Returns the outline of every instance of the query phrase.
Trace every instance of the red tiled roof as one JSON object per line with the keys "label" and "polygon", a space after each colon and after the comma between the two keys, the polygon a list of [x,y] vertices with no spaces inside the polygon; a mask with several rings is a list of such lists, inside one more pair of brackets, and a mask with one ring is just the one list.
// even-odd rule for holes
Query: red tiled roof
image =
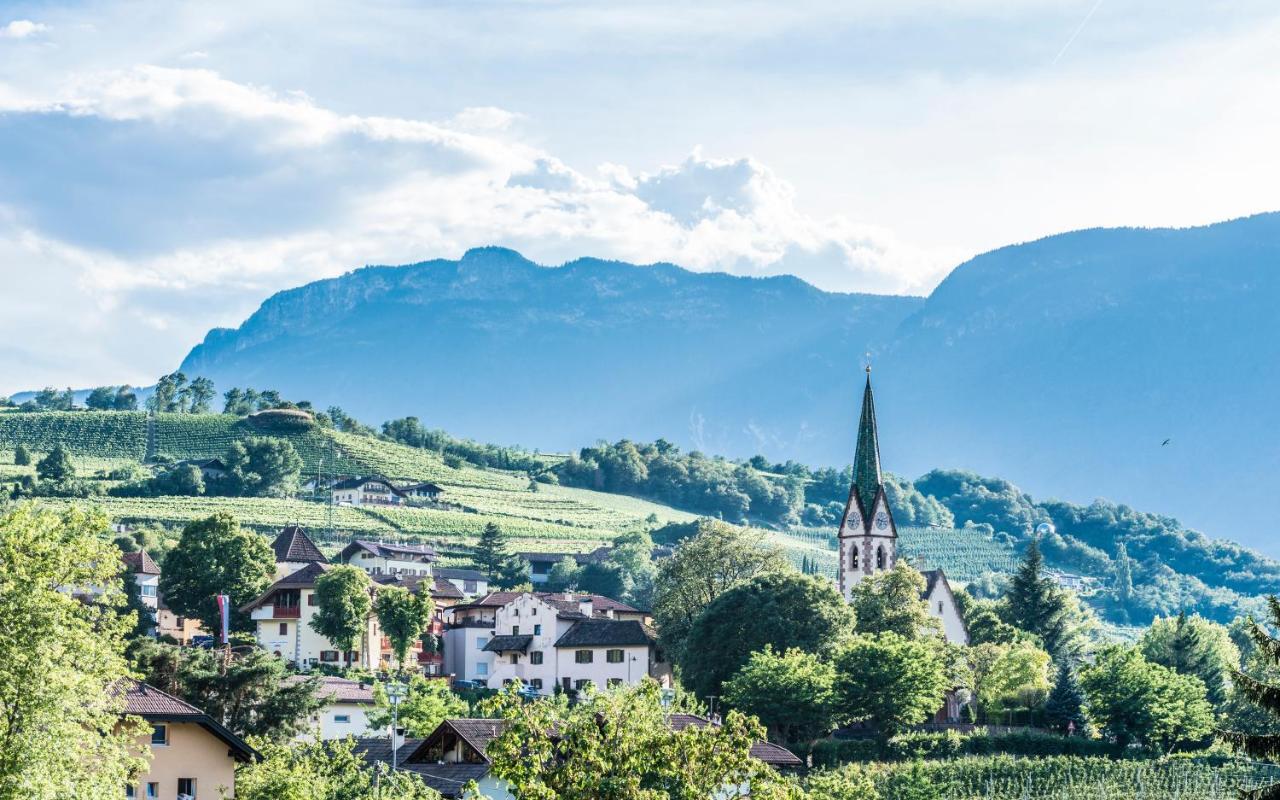
{"label": "red tiled roof", "polygon": [[125,687],[126,706],[125,713],[133,715],[202,716],[204,712],[192,705],[145,683],[130,680]]}
{"label": "red tiled roof", "polygon": [[137,552],[122,553],[122,561],[131,573],[138,574],[142,574],[157,575],[161,574],[161,569],[145,550],[141,550]]}

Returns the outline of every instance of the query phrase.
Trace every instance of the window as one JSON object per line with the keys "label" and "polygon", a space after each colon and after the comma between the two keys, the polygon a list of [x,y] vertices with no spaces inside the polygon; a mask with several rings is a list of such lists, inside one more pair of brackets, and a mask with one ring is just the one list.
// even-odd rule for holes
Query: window
{"label": "window", "polygon": [[155,597],[157,594],[157,586],[151,584],[140,585],[140,595],[146,597]]}
{"label": "window", "polygon": [[477,650],[483,651],[488,643],[489,639],[486,637],[477,637],[476,642],[476,646]]}
{"label": "window", "polygon": [[513,625],[515,626],[512,626],[512,635],[519,635],[520,629],[521,628],[517,625]]}
{"label": "window", "polygon": [[859,561],[856,543],[851,550],[850,555],[850,568],[853,570],[857,570],[859,566]]}
{"label": "window", "polygon": [[149,782],[146,787],[146,796],[147,800],[156,800],[159,796],[159,784],[155,782]]}
{"label": "window", "polygon": [[167,725],[154,725],[151,737],[151,744],[161,746],[167,745]]}
{"label": "window", "polygon": [[476,666],[476,674],[479,676],[488,676],[488,664],[484,663],[478,663]]}
{"label": "window", "polygon": [[186,798],[193,800],[196,796],[196,780],[193,778],[178,778],[177,783],[177,792],[179,800],[183,800]]}
{"label": "window", "polygon": [[322,650],[320,653],[320,661],[327,663],[335,663],[339,661],[339,653],[335,650]]}
{"label": "window", "polygon": [[464,592],[469,593],[475,593],[477,590],[477,582],[474,580],[464,580]]}
{"label": "window", "polygon": [[588,687],[593,685],[593,681],[589,679],[579,679],[574,682],[574,688],[580,691],[585,689]]}
{"label": "window", "polygon": [[340,715],[334,715],[334,722],[337,723],[345,724],[350,722],[350,716],[346,714]]}
{"label": "window", "polygon": [[542,632],[542,628],[541,624],[535,624],[533,630],[533,635],[540,636]]}
{"label": "window", "polygon": [[530,680],[530,686],[535,690],[541,691],[543,687],[543,680],[539,678],[534,679]]}
{"label": "window", "polygon": [[937,612],[939,615],[943,614],[943,603],[944,602],[940,601],[937,604]]}
{"label": "window", "polygon": [[279,623],[279,635],[284,636],[288,635],[288,623]]}
{"label": "window", "polygon": [[877,569],[885,569],[885,552],[883,546],[877,547],[876,560],[876,565]]}
{"label": "window", "polygon": [[133,800],[136,796],[136,792],[135,788],[131,785],[125,787],[125,798],[128,800]]}
{"label": "window", "polygon": [[606,659],[608,663],[623,663],[624,659],[624,651],[620,649],[611,649],[606,651]]}
{"label": "window", "polygon": [[518,653],[512,653],[510,657],[510,664],[519,664],[519,660],[520,658]]}
{"label": "window", "polygon": [[607,687],[615,687],[623,685],[623,679],[619,678],[608,678],[607,681]]}
{"label": "window", "polygon": [[520,610],[519,608],[515,608],[514,610],[513,608],[513,615],[517,617],[520,616]]}
{"label": "window", "polygon": [[543,651],[534,651],[529,654],[530,659],[530,663],[535,665],[539,665],[543,663]]}
{"label": "window", "polygon": [[586,664],[593,663],[594,652],[590,650],[579,650],[575,652],[575,662],[581,664]]}
{"label": "window", "polygon": [[315,594],[311,592],[308,596],[308,606],[317,606],[318,602]]}

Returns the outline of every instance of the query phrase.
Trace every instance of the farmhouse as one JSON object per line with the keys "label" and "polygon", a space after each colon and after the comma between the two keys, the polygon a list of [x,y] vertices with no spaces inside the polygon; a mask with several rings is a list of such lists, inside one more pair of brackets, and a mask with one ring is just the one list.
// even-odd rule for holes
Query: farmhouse
{"label": "farmhouse", "polygon": [[405,496],[433,501],[438,500],[443,491],[441,487],[435,484],[428,482],[421,482],[398,487]]}
{"label": "farmhouse", "polygon": [[445,670],[457,678],[484,683],[492,688],[517,681],[535,693],[550,695],[558,689],[574,693],[590,685],[598,688],[637,683],[647,675],[669,684],[670,668],[657,647],[644,612],[602,596],[567,593],[494,592],[474,602],[446,609]]}
{"label": "farmhouse", "polygon": [[358,506],[367,505],[402,505],[408,495],[384,478],[369,477],[371,478],[350,478],[337,481],[331,487],[332,501],[337,504]]}
{"label": "farmhouse", "polygon": [[151,725],[149,731],[141,736],[137,743],[138,750],[149,746],[151,758],[146,770],[125,787],[124,797],[163,800],[182,800],[235,795],[235,764],[259,758],[255,750],[217,721],[194,706],[145,683],[130,681],[124,687],[127,715],[139,717]]}
{"label": "farmhouse", "polygon": [[372,576],[393,575],[432,576],[431,564],[437,559],[436,551],[430,545],[392,544],[359,540],[355,540],[342,550],[338,557],[338,562],[360,567]]}
{"label": "farmhouse", "polygon": [[314,590],[316,580],[332,567],[327,564],[314,562],[275,582],[257,598],[240,608],[256,623],[256,641],[264,649],[301,667],[323,664],[373,668],[380,659],[370,655],[370,648],[380,643],[375,616],[370,614],[355,651],[340,653],[329,640],[312,629],[309,623],[319,609]]}
{"label": "farmhouse", "polygon": [[[870,366],[867,375],[858,430],[853,479],[838,532],[839,546],[838,585],[843,596],[850,598],[853,587],[866,578],[893,569],[897,559],[898,534],[882,478],[875,408],[870,378]],[[925,572],[926,589],[921,598],[928,603],[930,613],[939,619],[947,641],[955,644],[968,645],[969,637],[945,574],[940,569]]]}

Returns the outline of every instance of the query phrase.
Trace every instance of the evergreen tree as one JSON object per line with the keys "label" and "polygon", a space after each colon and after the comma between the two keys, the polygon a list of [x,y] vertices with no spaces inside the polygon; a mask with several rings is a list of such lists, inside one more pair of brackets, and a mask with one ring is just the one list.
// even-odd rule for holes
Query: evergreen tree
{"label": "evergreen tree", "polygon": [[1044,704],[1044,714],[1048,726],[1063,733],[1073,730],[1077,733],[1083,732],[1085,721],[1083,709],[1084,703],[1084,693],[1077,674],[1068,661],[1064,659],[1060,662],[1054,686]]}
{"label": "evergreen tree", "polygon": [[1132,575],[1132,566],[1125,544],[1122,542],[1118,544],[1115,562],[1115,597],[1122,617],[1127,619],[1129,614],[1129,607],[1133,599],[1134,589]]}
{"label": "evergreen tree", "polygon": [[30,466],[32,459],[30,452],[25,445],[20,443],[15,446],[14,453],[14,464],[18,466]]}
{"label": "evergreen tree", "polygon": [[1219,708],[1227,701],[1229,693],[1228,671],[1240,664],[1240,655],[1225,627],[1209,621],[1198,615],[1189,616],[1183,611],[1174,619],[1158,619],[1142,636],[1139,645],[1148,660],[1170,668],[1181,674],[1197,676],[1205,683],[1210,701]]}
{"label": "evergreen tree", "polygon": [[37,474],[41,480],[61,481],[73,479],[76,473],[70,452],[64,445],[58,443],[37,465]]}
{"label": "evergreen tree", "polygon": [[508,551],[508,539],[499,526],[494,521],[486,524],[474,549],[474,561],[478,569],[486,574],[489,581],[494,581],[501,577],[510,555]]}
{"label": "evergreen tree", "polygon": [[[1232,669],[1232,677],[1237,697],[1249,701],[1260,710],[1280,720],[1280,683],[1271,683],[1236,669]],[[1239,731],[1219,732],[1220,737],[1237,748],[1256,758],[1274,761],[1280,757],[1280,736],[1263,733],[1247,733]],[[1253,658],[1271,667],[1280,667],[1280,639],[1274,638],[1251,618],[1246,624],[1250,637],[1257,646]],[[1257,800],[1280,800],[1280,781],[1258,789],[1248,796]],[[1268,599],[1269,613],[1272,625],[1280,627],[1280,599],[1272,595]]]}
{"label": "evergreen tree", "polygon": [[1005,621],[1022,630],[1040,637],[1045,649],[1057,660],[1076,656],[1076,620],[1077,604],[1045,573],[1043,559],[1037,539],[1033,538],[1028,545],[1022,564],[1013,579],[1003,606]]}

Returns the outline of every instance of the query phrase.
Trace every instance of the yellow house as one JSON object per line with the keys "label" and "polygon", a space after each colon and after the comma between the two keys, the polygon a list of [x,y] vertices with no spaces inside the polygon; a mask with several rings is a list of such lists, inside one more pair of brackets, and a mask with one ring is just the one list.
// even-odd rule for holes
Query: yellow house
{"label": "yellow house", "polygon": [[130,682],[126,688],[126,714],[141,718],[152,726],[138,741],[139,749],[150,747],[151,759],[147,770],[125,789],[124,797],[142,800],[217,800],[223,797],[234,797],[236,764],[259,758],[256,751],[214,719],[197,708],[146,683]]}

